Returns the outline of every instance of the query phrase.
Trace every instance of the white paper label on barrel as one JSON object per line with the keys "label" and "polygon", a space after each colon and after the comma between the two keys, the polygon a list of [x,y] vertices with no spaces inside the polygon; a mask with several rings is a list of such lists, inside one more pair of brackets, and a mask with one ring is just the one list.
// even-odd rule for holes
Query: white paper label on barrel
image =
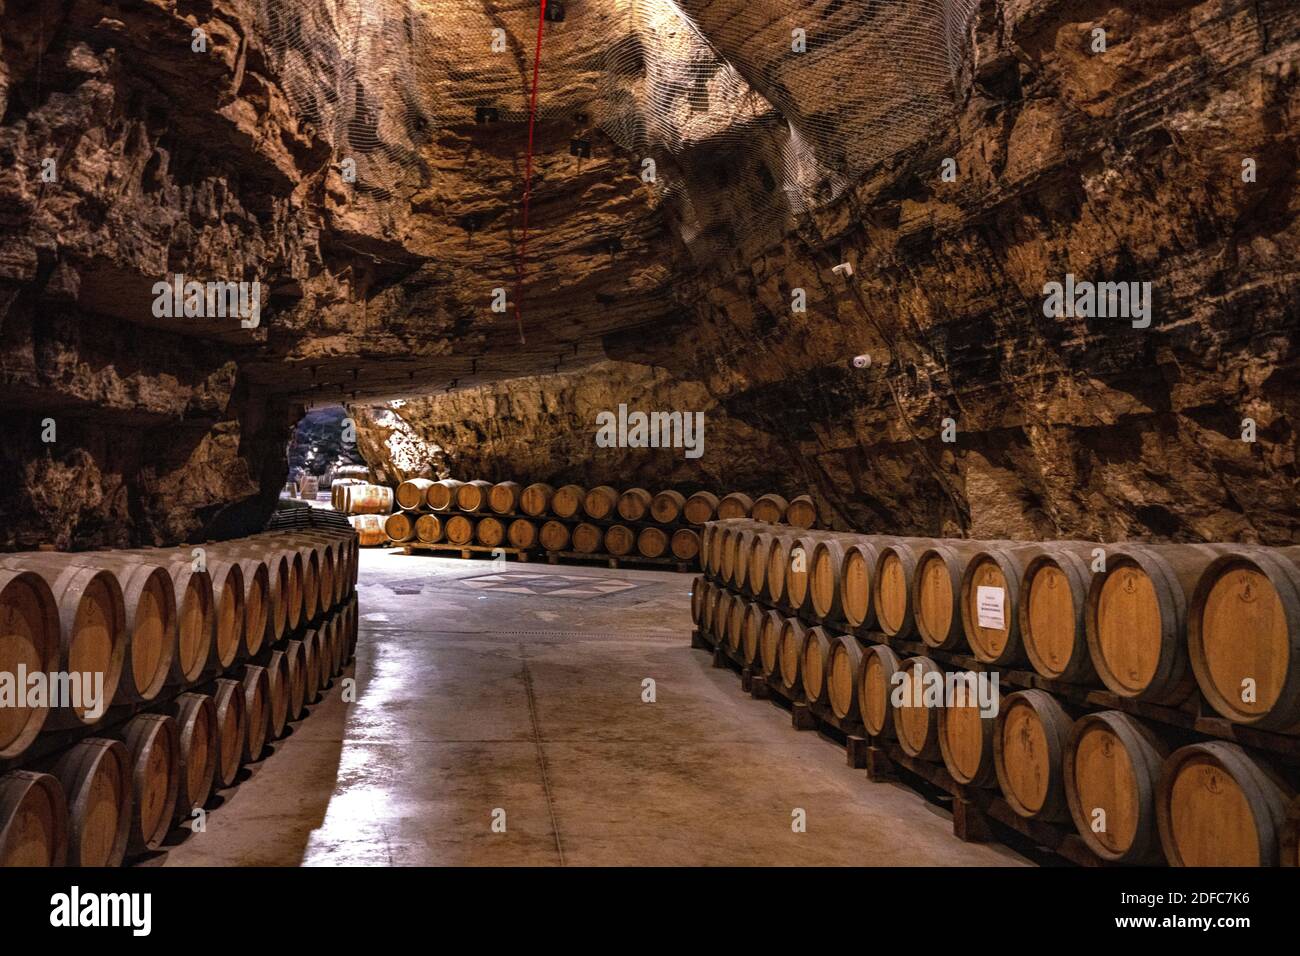
{"label": "white paper label on barrel", "polygon": [[1001,630],[1005,628],[1004,602],[1005,593],[1002,587],[978,586],[977,591],[978,625],[983,628]]}

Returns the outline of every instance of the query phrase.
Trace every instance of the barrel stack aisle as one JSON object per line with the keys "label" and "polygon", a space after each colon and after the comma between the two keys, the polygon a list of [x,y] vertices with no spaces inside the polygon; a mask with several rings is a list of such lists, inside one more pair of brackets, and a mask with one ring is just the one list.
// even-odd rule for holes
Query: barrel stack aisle
{"label": "barrel stack aisle", "polygon": [[[294,722],[304,719],[352,659],[357,641],[357,536],[349,530],[322,528],[282,530],[183,548],[75,552],[22,552],[0,555],[0,612],[6,638],[0,642],[0,674],[18,678],[5,692],[28,694],[0,709],[0,866],[112,866],[149,857],[171,838],[201,838],[207,813],[241,781],[241,768],[267,758]],[[34,680],[56,674],[70,675],[68,695]]]}
{"label": "barrel stack aisle", "polygon": [[739,517],[707,523],[702,538],[703,569],[692,590],[693,645],[713,649],[715,665],[736,668],[746,692],[789,706],[795,729],[818,729],[846,747],[848,760],[874,781],[898,778],[948,794],[956,834],[964,840],[1024,839],[1080,864],[1170,864],[1186,866],[1297,866],[1300,829],[1300,694],[1300,548],[931,539],[784,529]]}

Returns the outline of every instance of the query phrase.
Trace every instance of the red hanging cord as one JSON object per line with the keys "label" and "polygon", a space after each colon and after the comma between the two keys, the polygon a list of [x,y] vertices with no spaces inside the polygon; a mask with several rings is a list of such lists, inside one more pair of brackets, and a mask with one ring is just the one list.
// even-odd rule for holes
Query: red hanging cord
{"label": "red hanging cord", "polygon": [[516,268],[516,282],[514,310],[521,344],[526,344],[522,326],[521,303],[523,292],[525,259],[527,251],[528,229],[534,144],[534,137],[540,64],[547,0],[541,0],[534,58],[529,117],[526,166],[523,195],[521,239],[518,249]]}

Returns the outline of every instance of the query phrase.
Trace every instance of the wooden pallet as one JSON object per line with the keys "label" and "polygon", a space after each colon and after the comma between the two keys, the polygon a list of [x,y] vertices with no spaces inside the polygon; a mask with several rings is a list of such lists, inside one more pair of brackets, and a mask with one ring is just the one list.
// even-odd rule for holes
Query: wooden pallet
{"label": "wooden pallet", "polygon": [[649,565],[672,568],[681,573],[690,573],[694,570],[691,566],[692,562],[680,560],[676,558],[652,557],[631,554],[618,556],[602,552],[544,551],[549,564],[558,564],[560,559],[605,562],[608,567],[616,569],[625,566]]}
{"label": "wooden pallet", "polygon": [[530,552],[525,550],[511,547],[499,546],[495,548],[479,545],[461,545],[445,543],[404,542],[399,545],[403,550],[403,554],[410,555],[416,551],[424,551],[436,553],[455,552],[463,559],[468,559],[475,554],[487,554],[494,557],[497,552],[503,552],[508,555],[513,555],[519,562],[528,562]]}

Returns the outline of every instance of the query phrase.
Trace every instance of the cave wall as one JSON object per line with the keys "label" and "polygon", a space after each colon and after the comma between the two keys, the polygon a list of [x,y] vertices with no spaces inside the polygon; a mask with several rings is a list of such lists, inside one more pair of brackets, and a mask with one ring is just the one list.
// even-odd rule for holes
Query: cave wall
{"label": "cave wall", "polygon": [[[619,364],[530,382],[520,396],[496,386],[431,399],[400,411],[476,474],[749,487],[816,491],[826,520],[860,529],[1025,538],[1300,541],[1296,428],[1300,413],[1295,335],[1300,319],[1299,153],[1300,149],[1300,10],[1284,2],[1154,2],[1131,8],[1069,0],[982,3],[976,24],[972,84],[952,127],[878,168],[854,190],[736,275],[693,277],[675,290],[694,320],[675,335],[607,337],[606,350]],[[619,403],[707,409],[708,451],[698,463],[594,448],[592,411]],[[1044,285],[1070,274],[1091,281],[1152,282],[1153,312],[1148,329],[1121,318],[1049,318],[1043,313]],[[1106,52],[1090,49],[1096,27],[1106,29]],[[790,308],[795,288],[806,290],[807,312]],[[830,270],[843,260],[855,268],[850,282]],[[956,159],[956,182],[940,177],[947,157]],[[945,418],[956,426],[955,443],[941,440]],[[1255,442],[1241,440],[1246,418],[1255,422]],[[1255,181],[1243,182],[1243,159],[1255,163]]]}

